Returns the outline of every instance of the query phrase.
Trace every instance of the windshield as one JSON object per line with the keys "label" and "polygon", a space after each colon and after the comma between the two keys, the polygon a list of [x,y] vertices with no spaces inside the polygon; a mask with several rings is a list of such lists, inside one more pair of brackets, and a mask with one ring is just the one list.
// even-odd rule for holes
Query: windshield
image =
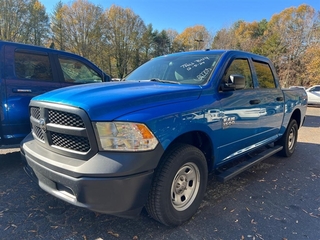
{"label": "windshield", "polygon": [[200,85],[205,84],[208,80],[221,54],[211,54],[199,53],[195,54],[185,53],[178,53],[175,54],[163,56],[153,59],[146,63],[141,66],[135,70],[124,79],[127,81],[133,81],[146,80],[163,82],[167,83],[188,84]]}

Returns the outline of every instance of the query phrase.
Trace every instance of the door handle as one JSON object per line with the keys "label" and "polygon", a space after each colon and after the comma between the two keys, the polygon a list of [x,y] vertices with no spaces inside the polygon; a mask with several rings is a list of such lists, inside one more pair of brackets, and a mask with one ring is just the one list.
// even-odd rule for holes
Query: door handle
{"label": "door handle", "polygon": [[283,101],[285,99],[282,97],[277,97],[276,100],[279,101]]}
{"label": "door handle", "polygon": [[18,93],[30,93],[33,91],[30,89],[14,89],[11,91]]}
{"label": "door handle", "polygon": [[251,100],[248,102],[252,105],[258,104],[262,101],[258,99],[254,99],[256,100]]}

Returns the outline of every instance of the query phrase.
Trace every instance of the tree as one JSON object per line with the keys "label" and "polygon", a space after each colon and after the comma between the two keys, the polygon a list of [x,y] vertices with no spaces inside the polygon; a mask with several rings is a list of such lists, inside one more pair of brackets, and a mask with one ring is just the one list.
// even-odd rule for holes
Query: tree
{"label": "tree", "polygon": [[212,43],[211,48],[216,49],[236,49],[235,33],[234,32],[232,29],[228,29],[224,28],[217,32],[214,38]]}
{"label": "tree", "polygon": [[242,20],[236,22],[228,29],[225,28],[218,31],[216,35],[212,44],[212,48],[223,49],[236,49],[246,51],[257,52],[260,50],[260,46],[264,40],[264,34],[267,28],[267,20],[263,19],[262,21],[249,23]]}
{"label": "tree", "polygon": [[170,41],[168,36],[165,30],[163,30],[160,32],[157,31],[153,34],[155,35],[153,39],[154,51],[153,57],[154,55],[154,57],[167,54],[170,52]]}
{"label": "tree", "polygon": [[28,11],[27,7],[28,1],[26,0],[0,0],[0,38],[1,40],[17,42],[22,41],[22,34],[25,28],[25,24],[28,20]]}
{"label": "tree", "polygon": [[67,33],[66,32],[64,24],[64,15],[65,17],[64,11],[63,4],[60,0],[55,6],[55,7],[52,14],[51,15],[51,23],[52,41],[54,44],[54,48],[61,50],[65,50],[65,37]]}
{"label": "tree", "polygon": [[106,17],[106,21],[104,24],[106,25],[105,32],[106,39],[112,47],[112,51],[109,53],[115,61],[116,65],[116,73],[117,77],[122,78],[138,64],[134,63],[134,59],[137,55],[137,52],[141,47],[142,36],[146,29],[146,27],[142,19],[137,15],[129,8],[125,8],[125,9],[115,5],[112,5],[105,13]]}
{"label": "tree", "polygon": [[142,35],[141,44],[141,48],[142,62],[145,62],[152,58],[153,47],[154,39],[155,35],[153,29],[152,24],[148,24],[146,28]]}
{"label": "tree", "polygon": [[104,16],[102,8],[94,5],[85,0],[75,0],[71,6],[65,5],[58,9],[58,17],[61,13],[61,19],[57,19],[61,25],[56,29],[55,36],[55,40],[59,39],[59,34],[62,48],[80,55],[85,57],[93,61],[100,55],[100,46],[103,39]]}
{"label": "tree", "polygon": [[37,0],[31,0],[30,4],[28,6],[28,20],[26,24],[25,22],[25,28],[23,34],[24,38],[22,42],[31,44],[36,45],[43,45],[44,41],[47,39],[49,32],[49,18],[46,12],[44,5],[43,5]]}
{"label": "tree", "polygon": [[273,16],[268,25],[268,29],[266,35],[268,39],[274,39],[277,45],[271,55],[267,55],[276,63],[280,79],[281,84],[286,87],[292,85],[296,85],[304,81],[303,80],[305,69],[305,65],[302,61],[304,55],[308,47],[310,42],[318,41],[314,37],[315,30],[317,27],[317,17],[314,9],[307,5],[303,4],[296,8],[292,7],[286,9],[280,13]]}
{"label": "tree", "polygon": [[170,53],[175,52],[174,46],[173,46],[175,38],[179,35],[177,31],[173,29],[169,29],[165,31],[167,32],[166,33],[168,37],[170,48]]}
{"label": "tree", "polygon": [[177,51],[183,50],[187,51],[189,50],[193,50],[202,49],[209,45],[210,35],[206,28],[204,26],[200,25],[195,25],[197,26],[187,28],[180,34],[175,38],[174,43],[174,47],[175,47]]}

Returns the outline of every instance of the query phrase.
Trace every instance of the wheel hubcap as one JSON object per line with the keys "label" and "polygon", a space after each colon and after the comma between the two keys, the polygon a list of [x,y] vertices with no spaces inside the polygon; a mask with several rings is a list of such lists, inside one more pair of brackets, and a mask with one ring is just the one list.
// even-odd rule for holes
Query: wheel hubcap
{"label": "wheel hubcap", "polygon": [[296,139],[296,131],[293,127],[290,131],[288,139],[288,149],[291,151],[294,147]]}
{"label": "wheel hubcap", "polygon": [[192,204],[198,193],[200,184],[200,173],[198,167],[193,163],[186,163],[179,169],[174,178],[171,187],[171,202],[173,207],[178,211],[182,211],[188,208]]}

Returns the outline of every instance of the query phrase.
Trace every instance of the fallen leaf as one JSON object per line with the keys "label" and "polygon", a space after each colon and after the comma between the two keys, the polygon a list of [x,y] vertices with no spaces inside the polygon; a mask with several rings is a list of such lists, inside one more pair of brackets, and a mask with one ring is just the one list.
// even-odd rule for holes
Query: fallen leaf
{"label": "fallen leaf", "polygon": [[107,233],[115,237],[119,237],[119,234],[117,233],[112,232],[114,231],[108,231]]}
{"label": "fallen leaf", "polygon": [[253,220],[255,219],[252,219],[251,222],[251,224],[256,224],[258,223]]}

